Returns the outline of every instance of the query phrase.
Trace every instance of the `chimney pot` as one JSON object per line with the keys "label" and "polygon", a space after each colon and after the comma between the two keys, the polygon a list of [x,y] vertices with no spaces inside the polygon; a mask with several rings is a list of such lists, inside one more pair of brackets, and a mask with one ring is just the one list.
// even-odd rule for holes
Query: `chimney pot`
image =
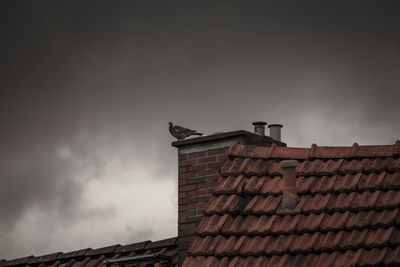
{"label": "chimney pot", "polygon": [[261,136],[265,136],[265,125],[267,125],[267,123],[263,121],[257,121],[252,123],[255,127],[255,133]]}
{"label": "chimney pot", "polygon": [[[298,160],[284,160],[280,162],[280,165],[282,169],[283,179],[283,186],[282,188],[284,200],[286,198],[290,198],[296,200],[296,203],[299,199],[299,198],[297,194],[296,183],[296,173],[295,169],[298,164]],[[292,207],[285,207],[288,208],[295,208],[290,205]]]}
{"label": "chimney pot", "polygon": [[272,124],[267,127],[270,129],[270,137],[274,139],[274,140],[281,141],[281,128],[284,126],[280,124]]}

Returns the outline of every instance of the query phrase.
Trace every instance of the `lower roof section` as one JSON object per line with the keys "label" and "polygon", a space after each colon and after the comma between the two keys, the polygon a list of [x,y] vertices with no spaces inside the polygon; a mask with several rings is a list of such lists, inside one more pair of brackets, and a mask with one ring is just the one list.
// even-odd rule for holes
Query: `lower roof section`
{"label": "lower roof section", "polygon": [[105,266],[104,262],[114,259],[121,259],[153,254],[158,253],[167,257],[143,257],[143,261],[137,261],[136,266],[166,266],[175,265],[177,258],[177,237],[152,242],[151,240],[125,245],[116,245],[94,249],[88,248],[66,253],[59,252],[41,256],[32,256],[11,260],[0,260],[0,267],[13,266],[72,266],[76,267],[83,266]]}

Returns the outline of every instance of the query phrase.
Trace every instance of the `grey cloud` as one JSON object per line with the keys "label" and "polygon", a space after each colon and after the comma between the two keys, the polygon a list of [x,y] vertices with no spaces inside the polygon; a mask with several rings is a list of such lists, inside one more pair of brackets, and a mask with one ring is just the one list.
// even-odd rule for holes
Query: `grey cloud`
{"label": "grey cloud", "polygon": [[[237,1],[231,2],[198,1],[193,3],[144,1],[83,3],[79,2],[56,3],[43,1],[21,5],[9,2],[0,3],[0,29],[3,34],[0,44],[0,119],[1,123],[0,140],[0,210],[2,217],[0,224],[0,236],[7,241],[0,244],[0,256],[19,255],[20,248],[11,237],[22,216],[34,206],[58,215],[46,226],[55,230],[58,222],[68,226],[80,220],[92,220],[113,214],[116,210],[93,207],[90,211],[82,209],[82,192],[88,181],[100,180],[102,166],[116,155],[133,162],[147,162],[159,175],[159,179],[170,179],[176,175],[176,150],[169,145],[172,140],[167,131],[167,122],[171,121],[207,133],[241,129],[252,130],[251,121],[263,119],[270,123],[284,123],[283,138],[289,145],[308,146],[314,143],[325,145],[390,143],[399,138],[399,100],[400,41],[397,33],[400,23],[394,6],[367,1],[360,7],[356,2],[346,3],[346,7],[340,2],[286,5],[262,1],[248,3]],[[135,229],[127,223],[127,229],[117,229],[110,243],[98,239],[92,247],[121,242],[136,242],[154,235],[153,229]],[[55,156],[63,147],[72,153],[69,159]],[[70,247],[60,240],[59,248]],[[77,171],[85,174],[76,178]]]}

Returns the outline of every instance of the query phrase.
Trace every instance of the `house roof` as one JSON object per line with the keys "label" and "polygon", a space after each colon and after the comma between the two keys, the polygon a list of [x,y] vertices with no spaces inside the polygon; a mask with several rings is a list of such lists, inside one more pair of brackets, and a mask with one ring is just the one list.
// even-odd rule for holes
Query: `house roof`
{"label": "house roof", "polygon": [[[204,215],[198,227],[196,236],[189,250],[189,254],[182,266],[332,266],[345,266],[374,264],[387,265],[400,265],[400,140],[393,145],[379,146],[360,146],[356,143],[350,147],[322,147],[314,145],[310,148],[279,147],[275,145],[267,147],[232,144],[228,153],[229,159],[222,169],[219,181],[204,211]],[[282,212],[279,206],[282,199],[281,185],[282,175],[279,163],[283,159],[295,159],[299,161],[296,183],[300,201],[297,207],[290,212]]]}
{"label": "house roof", "polygon": [[[40,267],[49,266],[71,266],[75,267],[84,266],[106,266],[103,262],[107,260],[127,258],[146,255],[155,256],[150,258],[141,258],[144,259],[128,266],[146,267],[151,266],[159,267],[164,266],[170,266],[176,262],[177,246],[177,238],[171,238],[154,242],[150,241],[145,241],[122,246],[118,244],[111,246],[95,249],[88,248],[66,253],[60,252],[36,257],[32,256],[6,261],[4,260],[0,260],[0,267],[11,266],[42,266]],[[164,257],[158,257],[161,255],[159,254],[168,256],[170,261],[164,259]]]}

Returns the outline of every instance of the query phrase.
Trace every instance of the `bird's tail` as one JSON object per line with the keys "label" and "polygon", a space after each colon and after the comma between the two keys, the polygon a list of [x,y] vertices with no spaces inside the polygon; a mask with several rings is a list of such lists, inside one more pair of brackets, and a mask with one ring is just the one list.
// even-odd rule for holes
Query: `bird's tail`
{"label": "bird's tail", "polygon": [[198,132],[192,134],[196,135],[200,135],[199,136],[203,135],[203,133],[196,133]]}

